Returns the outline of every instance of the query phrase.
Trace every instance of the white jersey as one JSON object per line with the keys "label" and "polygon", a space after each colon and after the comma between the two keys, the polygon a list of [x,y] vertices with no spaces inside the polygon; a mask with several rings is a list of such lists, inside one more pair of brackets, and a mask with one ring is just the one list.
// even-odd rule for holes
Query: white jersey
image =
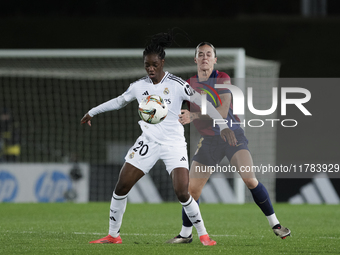
{"label": "white jersey", "polygon": [[[153,84],[152,80],[147,76],[136,81],[130,84],[130,87],[120,96],[89,110],[89,115],[93,116],[106,111],[117,110],[123,107],[133,100],[137,99],[138,103],[144,98],[149,95],[157,95],[163,98],[168,107],[168,115],[163,121],[157,124],[150,124],[141,120],[138,122],[144,134],[149,138],[161,144],[172,145],[186,145],[183,125],[178,121],[183,101],[189,101],[201,106],[201,98],[200,94],[195,92],[186,81],[170,73],[166,72],[161,81],[157,84]],[[208,107],[207,111],[209,116],[216,119],[222,119],[221,116],[213,106]]]}

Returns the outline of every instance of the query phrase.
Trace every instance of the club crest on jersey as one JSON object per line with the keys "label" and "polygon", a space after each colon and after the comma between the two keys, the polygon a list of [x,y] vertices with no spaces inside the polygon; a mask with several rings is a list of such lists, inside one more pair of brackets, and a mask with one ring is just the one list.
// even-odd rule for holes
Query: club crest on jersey
{"label": "club crest on jersey", "polygon": [[165,95],[168,95],[170,92],[168,88],[165,88],[163,92]]}
{"label": "club crest on jersey", "polygon": [[134,156],[134,152],[132,152],[129,156],[129,157],[131,160]]}

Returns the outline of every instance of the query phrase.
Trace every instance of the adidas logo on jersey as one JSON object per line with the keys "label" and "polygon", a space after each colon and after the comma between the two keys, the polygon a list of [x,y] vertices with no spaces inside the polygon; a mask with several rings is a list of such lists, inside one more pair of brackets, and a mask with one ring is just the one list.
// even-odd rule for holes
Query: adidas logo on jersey
{"label": "adidas logo on jersey", "polygon": [[149,95],[148,91],[146,91],[141,95]]}
{"label": "adidas logo on jersey", "polygon": [[179,160],[182,161],[186,161],[186,158],[184,156]]}

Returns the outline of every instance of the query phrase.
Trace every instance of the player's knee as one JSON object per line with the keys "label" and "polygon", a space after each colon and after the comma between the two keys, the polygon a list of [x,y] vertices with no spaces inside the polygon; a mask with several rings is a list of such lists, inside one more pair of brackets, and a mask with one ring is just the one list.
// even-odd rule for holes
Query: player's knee
{"label": "player's knee", "polygon": [[190,195],[187,189],[175,189],[175,193],[179,201],[183,203],[187,201],[188,201],[188,200],[190,197]]}
{"label": "player's knee", "polygon": [[197,189],[189,188],[189,192],[192,197],[197,201],[199,199],[201,192],[202,191],[195,190]]}
{"label": "player's knee", "polygon": [[128,194],[129,190],[130,192],[131,187],[127,185],[121,184],[119,185],[117,185],[114,192],[115,192],[115,194],[119,196],[123,196],[127,194]]}
{"label": "player's knee", "polygon": [[252,189],[256,188],[258,184],[258,180],[255,178],[244,178],[243,180],[245,184],[248,188],[248,189]]}

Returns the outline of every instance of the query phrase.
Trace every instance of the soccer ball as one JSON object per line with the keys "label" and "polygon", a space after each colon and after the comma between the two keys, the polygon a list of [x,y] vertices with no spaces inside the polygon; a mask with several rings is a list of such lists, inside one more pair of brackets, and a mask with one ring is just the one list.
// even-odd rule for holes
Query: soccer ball
{"label": "soccer ball", "polygon": [[163,121],[166,117],[168,112],[168,108],[166,104],[162,98],[160,96],[156,95],[149,95],[140,102],[138,110],[139,115],[142,120],[148,123],[153,124],[157,124]]}

